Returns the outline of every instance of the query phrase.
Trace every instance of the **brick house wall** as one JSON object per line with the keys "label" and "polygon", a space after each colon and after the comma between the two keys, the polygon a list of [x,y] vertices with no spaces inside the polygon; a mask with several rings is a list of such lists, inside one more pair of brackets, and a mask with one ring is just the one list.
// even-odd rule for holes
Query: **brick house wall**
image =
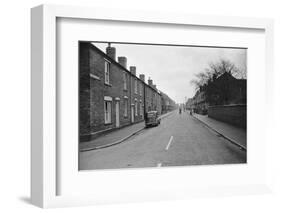
{"label": "brick house wall", "polygon": [[[79,45],[79,95],[79,134],[82,135],[87,135],[90,131],[90,81],[89,74],[90,70],[89,63],[89,50],[88,45],[89,44],[83,43]],[[90,138],[85,138],[86,140]]]}
{"label": "brick house wall", "polygon": [[149,111],[158,111],[159,114],[161,114],[161,107],[162,109],[161,100],[161,96],[159,92],[155,89],[154,88],[147,85],[145,88],[145,94],[146,108],[146,112]]}
{"label": "brick house wall", "polygon": [[[157,110],[161,115],[161,98],[157,89],[150,86],[136,76],[136,68],[134,67],[129,70],[126,67],[126,60],[122,56],[119,64],[115,59],[115,55],[112,59],[112,56],[116,53],[112,50],[109,56],[89,42],[80,42],[79,45],[79,128],[80,142],[91,140],[103,133],[135,123],[143,121],[145,113],[150,110]],[[105,101],[109,101],[111,104],[111,122],[106,124],[105,112]],[[106,63],[109,63],[109,84],[107,84],[105,75]],[[117,122],[116,115],[117,114],[116,107],[119,103],[119,122]],[[124,82],[125,78],[127,83],[127,89],[124,89]],[[127,115],[125,115],[125,105],[127,102]],[[134,113],[136,109],[138,113]]]}
{"label": "brick house wall", "polygon": [[[90,104],[91,102],[90,117],[91,117],[90,122],[91,127],[90,130],[91,132],[95,132],[103,130],[115,128],[116,126],[116,105],[119,101],[119,113],[120,127],[130,124],[130,118],[129,109],[126,118],[124,115],[124,109],[125,99],[128,99],[129,103],[129,91],[124,89],[123,75],[124,71],[117,66],[116,64],[105,58],[100,54],[92,49],[90,49],[90,73],[93,77],[90,77],[91,81],[91,95]],[[104,111],[104,97],[112,97],[111,112],[111,124],[105,124]],[[106,62],[110,64],[109,84],[105,84],[105,64]],[[99,80],[96,78],[95,77],[99,77]]]}
{"label": "brick house wall", "polygon": [[[143,109],[144,103],[144,90],[143,92],[144,85],[142,81],[137,77],[135,71],[135,67],[130,67],[131,74],[133,74],[130,77],[131,98],[130,96],[131,104],[131,115],[134,115],[134,123],[136,123],[144,120],[144,107]],[[133,110],[133,114],[132,112]],[[137,114],[136,112],[137,110]]]}
{"label": "brick house wall", "polygon": [[161,100],[161,96],[158,92],[156,95],[156,109],[158,112],[160,116],[162,113],[162,107],[161,102],[162,104]]}
{"label": "brick house wall", "polygon": [[145,87],[145,94],[146,108],[146,112],[153,110],[154,110],[153,97],[153,90],[149,87]]}

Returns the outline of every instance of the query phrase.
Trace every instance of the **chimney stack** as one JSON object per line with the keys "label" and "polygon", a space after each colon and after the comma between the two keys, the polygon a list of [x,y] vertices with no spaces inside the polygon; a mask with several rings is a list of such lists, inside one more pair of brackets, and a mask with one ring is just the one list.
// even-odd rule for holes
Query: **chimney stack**
{"label": "chimney stack", "polygon": [[152,87],[153,85],[153,80],[149,78],[148,81],[148,85]]}
{"label": "chimney stack", "polygon": [[154,84],[153,83],[153,88],[157,89],[156,88],[156,85]]}
{"label": "chimney stack", "polygon": [[106,49],[106,54],[111,58],[114,60],[116,60],[116,48],[115,47],[111,47],[111,43],[108,43],[108,47]]}
{"label": "chimney stack", "polygon": [[118,63],[122,65],[123,67],[127,69],[127,58],[123,56],[122,57],[118,57]]}
{"label": "chimney stack", "polygon": [[145,75],[144,74],[140,74],[139,77],[144,83],[145,81]]}
{"label": "chimney stack", "polygon": [[134,66],[130,66],[130,72],[134,75],[136,75],[136,67]]}

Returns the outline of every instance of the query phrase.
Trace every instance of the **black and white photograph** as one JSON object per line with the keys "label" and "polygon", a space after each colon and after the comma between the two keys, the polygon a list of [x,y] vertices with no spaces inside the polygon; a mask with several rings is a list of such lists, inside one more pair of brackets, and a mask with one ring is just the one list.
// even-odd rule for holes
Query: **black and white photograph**
{"label": "black and white photograph", "polygon": [[79,125],[79,170],[115,169],[207,165],[236,164],[247,164],[247,47],[230,47],[190,45],[158,44],[130,43],[106,41],[79,41]]}

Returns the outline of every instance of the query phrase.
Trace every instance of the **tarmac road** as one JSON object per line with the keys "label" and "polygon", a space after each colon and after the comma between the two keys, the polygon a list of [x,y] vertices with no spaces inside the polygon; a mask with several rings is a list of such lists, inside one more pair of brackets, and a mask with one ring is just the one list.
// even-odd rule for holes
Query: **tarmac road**
{"label": "tarmac road", "polygon": [[242,163],[246,163],[246,152],[240,149],[205,126],[186,112],[180,114],[176,111],[164,118],[159,126],[145,129],[122,143],[117,145],[101,149],[84,152],[80,152],[79,157],[79,170],[105,169],[131,168],[150,167],[180,166],[193,165],[228,164]]}

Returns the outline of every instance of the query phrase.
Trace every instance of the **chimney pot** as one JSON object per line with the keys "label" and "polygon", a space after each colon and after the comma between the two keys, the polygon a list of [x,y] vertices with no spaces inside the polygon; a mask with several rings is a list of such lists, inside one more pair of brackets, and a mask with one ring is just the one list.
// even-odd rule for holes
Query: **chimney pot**
{"label": "chimney pot", "polygon": [[139,77],[144,83],[145,81],[145,75],[144,74],[140,74]]}
{"label": "chimney pot", "polygon": [[122,57],[118,57],[118,63],[122,65],[123,67],[127,69],[127,58],[123,56]]}
{"label": "chimney pot", "polygon": [[130,66],[130,72],[134,75],[136,75],[136,67],[134,66]]}
{"label": "chimney pot", "polygon": [[110,42],[108,46],[106,49],[106,54],[111,58],[114,60],[116,60],[116,48],[115,47],[111,47]]}
{"label": "chimney pot", "polygon": [[148,81],[148,85],[152,87],[153,85],[153,80],[149,78]]}

